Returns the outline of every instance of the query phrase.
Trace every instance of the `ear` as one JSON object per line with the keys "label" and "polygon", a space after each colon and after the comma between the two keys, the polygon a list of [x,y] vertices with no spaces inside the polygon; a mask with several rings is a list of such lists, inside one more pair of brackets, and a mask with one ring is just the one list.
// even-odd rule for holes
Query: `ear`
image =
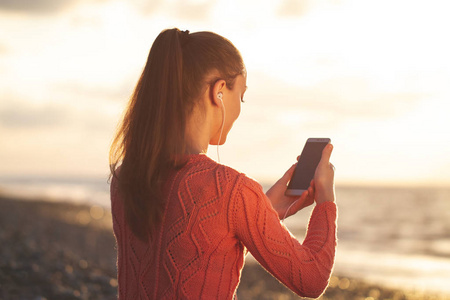
{"label": "ear", "polygon": [[210,90],[210,99],[213,105],[216,105],[220,107],[222,106],[222,102],[218,97],[219,93],[222,93],[223,96],[226,89],[226,81],[222,79],[220,79],[216,81]]}

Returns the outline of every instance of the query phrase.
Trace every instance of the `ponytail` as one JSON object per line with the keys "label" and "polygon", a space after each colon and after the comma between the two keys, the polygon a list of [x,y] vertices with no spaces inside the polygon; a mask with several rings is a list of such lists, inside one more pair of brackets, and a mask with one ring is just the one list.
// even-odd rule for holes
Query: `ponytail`
{"label": "ponytail", "polygon": [[237,49],[225,38],[209,32],[191,33],[174,28],[160,33],[152,45],[145,67],[131,97],[123,119],[117,131],[110,150],[110,162],[111,176],[117,180],[120,194],[124,204],[126,219],[135,235],[144,240],[150,235],[155,227],[161,220],[164,204],[162,188],[170,170],[182,167],[186,162],[187,141],[185,133],[186,123],[189,115],[194,107],[203,87],[206,74],[213,70],[217,70],[226,78],[234,78],[243,72],[243,62]]}

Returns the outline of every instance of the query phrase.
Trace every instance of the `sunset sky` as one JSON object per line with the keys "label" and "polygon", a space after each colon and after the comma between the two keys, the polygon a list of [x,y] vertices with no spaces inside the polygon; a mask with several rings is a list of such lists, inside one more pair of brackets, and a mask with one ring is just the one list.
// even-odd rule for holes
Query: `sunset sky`
{"label": "sunset sky", "polygon": [[[332,160],[336,167],[336,181],[340,184],[375,184],[450,185],[450,44],[448,38],[450,4],[446,1],[356,0],[287,0],[283,1],[261,0],[166,0],[0,0],[0,176],[106,176],[108,172],[108,148],[118,121],[143,67],[152,42],[162,29],[175,27],[196,31],[213,31],[229,38],[242,53],[248,72],[248,88],[240,117],[229,135],[227,143],[220,147],[220,161],[264,182],[276,179],[293,163],[308,137],[330,137],[335,147]],[[210,146],[209,156],[216,160],[216,147]]]}

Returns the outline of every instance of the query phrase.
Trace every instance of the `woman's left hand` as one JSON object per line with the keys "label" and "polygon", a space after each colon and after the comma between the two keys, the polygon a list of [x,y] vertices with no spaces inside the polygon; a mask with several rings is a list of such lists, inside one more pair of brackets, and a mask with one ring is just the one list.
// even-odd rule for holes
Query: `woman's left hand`
{"label": "woman's left hand", "polygon": [[[315,192],[314,185],[314,181],[312,181],[310,186],[307,191],[303,192],[300,197],[286,196],[285,193],[287,185],[291,178],[295,169],[296,165],[295,163],[266,193],[273,207],[278,214],[280,220],[295,214],[298,211],[314,203]],[[297,202],[293,204],[296,200]],[[288,208],[290,210],[287,212]]]}

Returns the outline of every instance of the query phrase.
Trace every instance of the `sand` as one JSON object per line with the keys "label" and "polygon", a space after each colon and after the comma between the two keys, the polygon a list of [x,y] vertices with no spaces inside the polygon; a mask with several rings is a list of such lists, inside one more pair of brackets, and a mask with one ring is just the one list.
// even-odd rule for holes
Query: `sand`
{"label": "sand", "polygon": [[[111,215],[109,211],[97,206],[93,206],[62,202],[49,201],[41,199],[24,200],[0,195],[0,299],[30,299],[34,300],[55,299],[117,299],[117,293],[115,240],[112,232]],[[442,295],[431,295],[418,292],[394,290],[337,274],[333,274],[330,285],[321,299],[358,299],[365,300],[388,299],[449,299]],[[238,299],[301,299],[282,285],[255,262],[246,262],[238,290]]]}

